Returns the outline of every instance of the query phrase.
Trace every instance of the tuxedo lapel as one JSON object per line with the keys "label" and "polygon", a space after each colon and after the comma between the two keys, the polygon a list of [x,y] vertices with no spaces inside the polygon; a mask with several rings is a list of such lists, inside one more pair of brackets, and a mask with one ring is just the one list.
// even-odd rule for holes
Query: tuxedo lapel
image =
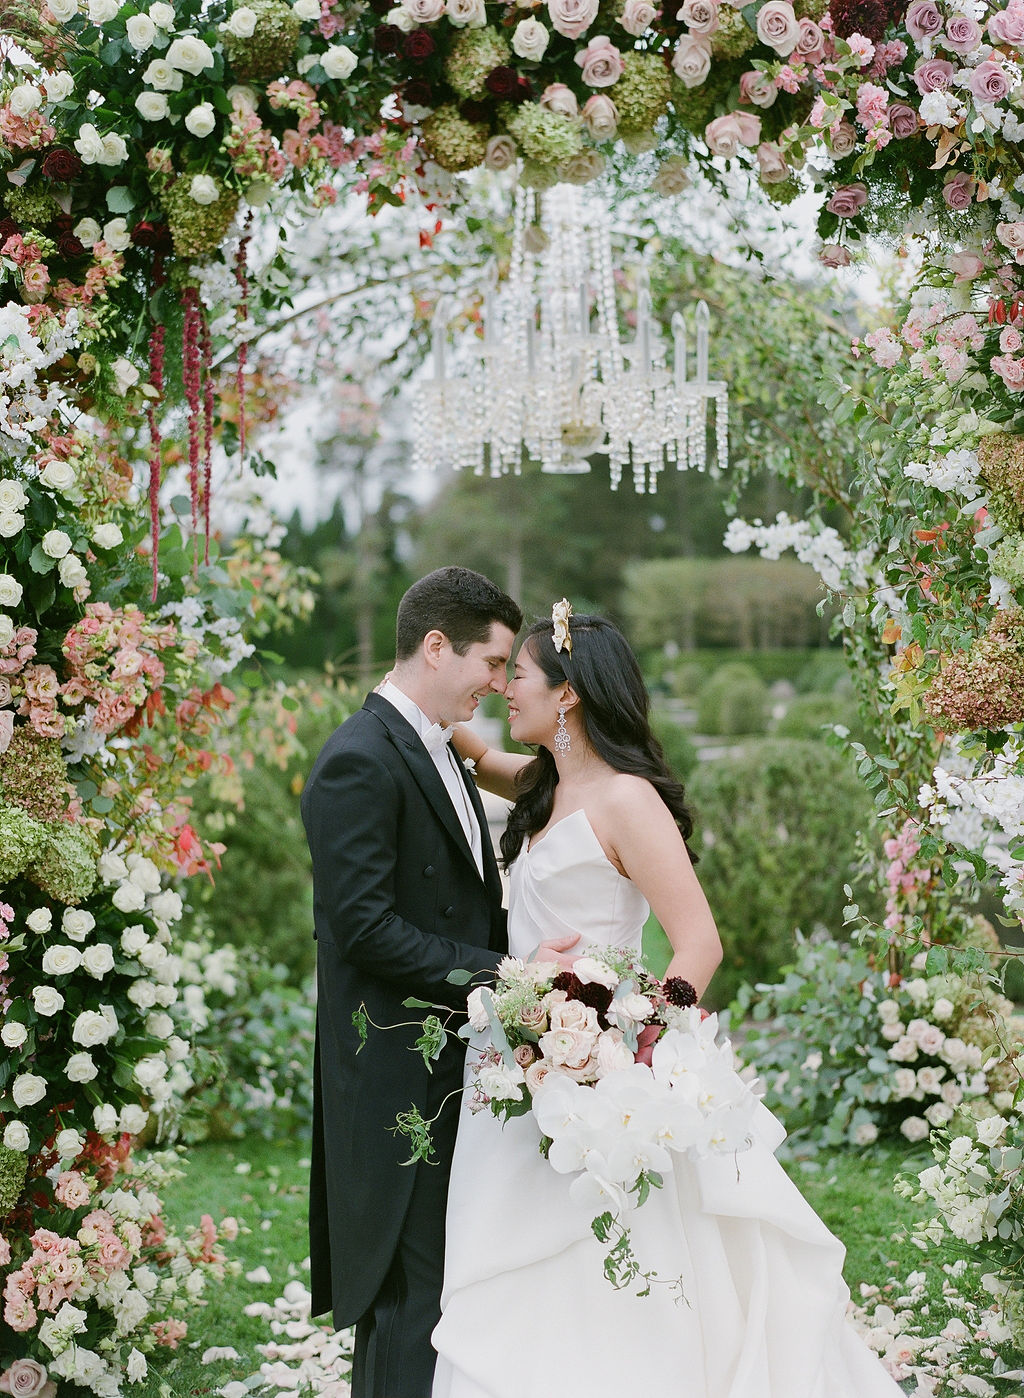
{"label": "tuxedo lapel", "polygon": [[[479,869],[448,791],[432,758],[413,728],[394,706],[377,694],[370,693],[363,705],[383,723],[420,789],[430,804],[435,814],[479,877]],[[484,821],[482,828],[485,874],[488,868],[489,841]],[[477,794],[476,808],[479,816],[479,798]],[[489,861],[494,864],[493,853]]]}
{"label": "tuxedo lapel", "polygon": [[488,889],[500,903],[502,895],[501,879],[490,836],[488,821],[481,797],[475,781],[468,772],[459,754],[453,749],[457,765],[468,792],[470,801],[481,829],[484,873],[484,881]]}

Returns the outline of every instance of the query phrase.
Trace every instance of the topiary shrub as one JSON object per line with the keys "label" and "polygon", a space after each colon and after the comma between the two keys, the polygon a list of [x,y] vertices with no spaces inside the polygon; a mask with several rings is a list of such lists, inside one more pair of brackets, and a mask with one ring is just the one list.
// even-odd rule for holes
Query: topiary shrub
{"label": "topiary shrub", "polygon": [[741,662],[735,662],[720,666],[702,687],[698,696],[697,728],[702,734],[728,736],[757,733],[766,731],[768,690],[752,667]]}
{"label": "topiary shrub", "polygon": [[685,727],[667,715],[655,710],[652,714],[652,729],[663,749],[669,766],[673,772],[684,783],[698,764],[697,750]]}
{"label": "topiary shrub", "polygon": [[846,900],[842,885],[850,880],[856,857],[856,832],[871,817],[871,801],[846,758],[822,742],[770,739],[738,754],[698,765],[687,789],[697,822],[693,845],[701,857],[698,872],[722,938],[725,958],[712,983],[709,1000],[719,1006],[727,1004],[743,981],[768,981],[793,955],[795,929],[810,933],[818,926],[841,927]]}
{"label": "topiary shrub", "polygon": [[790,702],[785,713],[773,726],[773,737],[807,740],[823,740],[826,736],[826,725],[841,724],[849,730],[851,739],[864,742],[865,734],[852,697],[841,694],[800,694]]}

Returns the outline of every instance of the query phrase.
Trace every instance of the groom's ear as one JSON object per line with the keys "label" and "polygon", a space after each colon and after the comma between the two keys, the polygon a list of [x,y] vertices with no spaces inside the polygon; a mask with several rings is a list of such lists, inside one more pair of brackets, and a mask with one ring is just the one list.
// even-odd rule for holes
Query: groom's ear
{"label": "groom's ear", "polygon": [[422,641],[422,653],[427,664],[431,668],[436,670],[440,666],[443,652],[451,643],[442,631],[435,629],[427,632]]}

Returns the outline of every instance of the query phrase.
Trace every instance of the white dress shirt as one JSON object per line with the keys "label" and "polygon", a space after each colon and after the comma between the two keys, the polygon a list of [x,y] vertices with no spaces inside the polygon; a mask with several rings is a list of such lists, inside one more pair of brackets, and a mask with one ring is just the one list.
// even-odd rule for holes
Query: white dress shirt
{"label": "white dress shirt", "polygon": [[459,766],[458,759],[452,750],[450,740],[443,740],[444,730],[430,720],[415,702],[390,681],[386,681],[379,691],[380,696],[388,701],[407,721],[424,742],[444,784],[465,834],[481,877],[483,872],[482,831],[465,785],[466,780]]}

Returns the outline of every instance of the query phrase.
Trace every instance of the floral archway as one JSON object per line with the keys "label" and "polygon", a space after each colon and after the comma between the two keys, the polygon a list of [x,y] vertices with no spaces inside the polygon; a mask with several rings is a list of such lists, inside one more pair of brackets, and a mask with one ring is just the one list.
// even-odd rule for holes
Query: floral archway
{"label": "floral archway", "polygon": [[[7,2],[0,88],[0,894],[0,1124],[0,1269],[4,1300],[0,1355],[26,1396],[59,1379],[107,1394],[144,1376],[153,1353],[182,1334],[180,1312],[226,1264],[215,1228],[169,1239],[161,1215],[159,1166],[135,1166],[134,1143],[187,1083],[188,1040],[178,1010],[180,880],[206,871],[218,851],[191,825],[187,791],[193,776],[225,761],[218,733],[240,707],[224,680],[252,650],[256,556],[222,559],[209,528],[214,443],[246,460],[249,340],[288,300],[292,285],[285,225],[312,219],[344,189],[380,205],[420,197],[434,220],[458,201],[457,171],[521,163],[522,179],[540,188],[635,165],[665,197],[679,197],[693,165],[715,180],[733,160],[775,201],[818,190],[822,262],[844,267],[873,232],[917,241],[923,260],[907,315],[854,348],[875,365],[866,394],[832,384],[826,406],[863,424],[848,538],[812,518],[732,523],[727,542],[774,556],[791,547],[842,600],[843,641],[875,735],[856,755],[888,841],[891,898],[881,935],[893,989],[906,960],[928,973],[977,973],[987,958],[966,936],[965,881],[998,883],[1011,921],[1024,912],[1024,447],[1017,419],[1024,382],[1023,6],[938,0],[731,4],[694,0],[660,10],[646,0],[551,0],[537,5],[458,0],[155,2]],[[993,1008],[988,1059],[1003,1070],[983,1131],[936,1125],[938,1229],[987,1246],[1010,1314],[1023,1313],[1019,1048]],[[166,476],[183,481],[184,504],[168,509]]]}

